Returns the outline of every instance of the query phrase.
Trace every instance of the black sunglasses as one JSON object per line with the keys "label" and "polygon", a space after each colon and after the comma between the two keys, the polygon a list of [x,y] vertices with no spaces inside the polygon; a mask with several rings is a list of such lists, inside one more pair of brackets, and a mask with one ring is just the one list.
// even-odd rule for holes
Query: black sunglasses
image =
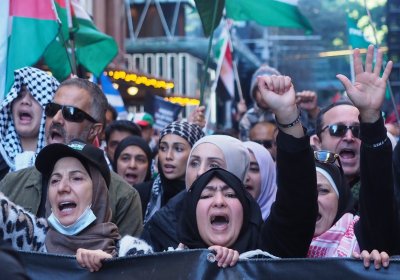
{"label": "black sunglasses", "polygon": [[263,146],[267,149],[273,148],[272,147],[274,143],[274,141],[272,140],[250,140],[257,143]]}
{"label": "black sunglasses", "polygon": [[337,162],[340,169],[343,174],[343,170],[339,155],[335,153],[325,150],[321,150],[319,151],[314,151],[314,157],[316,161],[323,163],[327,163],[334,164]]}
{"label": "black sunglasses", "polygon": [[336,137],[342,137],[346,134],[348,129],[350,129],[354,137],[359,138],[360,132],[360,126],[358,125],[353,125],[347,126],[343,124],[331,124],[333,125],[328,125],[321,130],[321,132],[322,132],[328,128],[330,129],[328,130],[330,135]]}
{"label": "black sunglasses", "polygon": [[86,119],[94,123],[99,123],[95,119],[88,114],[82,110],[73,106],[63,105],[62,105],[55,103],[48,103],[45,107],[45,113],[46,117],[54,117],[60,109],[61,111],[62,109],[62,114],[65,120],[72,122],[76,122],[78,123],[82,122]]}

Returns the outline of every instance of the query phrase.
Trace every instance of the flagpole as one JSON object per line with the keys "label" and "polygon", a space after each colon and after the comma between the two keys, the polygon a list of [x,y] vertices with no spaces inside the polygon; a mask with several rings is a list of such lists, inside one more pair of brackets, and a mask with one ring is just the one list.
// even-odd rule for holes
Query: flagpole
{"label": "flagpole", "polygon": [[66,7],[68,26],[69,36],[69,40],[68,40],[70,48],[70,56],[71,60],[70,64],[72,73],[73,75],[77,75],[77,70],[75,52],[75,43],[74,38],[73,27],[71,11],[71,7],[70,0],[66,0]]}
{"label": "flagpole", "polygon": [[[236,84],[238,91],[240,101],[243,101],[244,99],[242,90],[240,81],[237,67],[235,59],[232,59],[232,62],[234,73]],[[233,53],[233,48],[232,37],[230,32],[230,28],[228,28],[228,33],[229,37],[228,38],[231,48],[231,52]]]}
{"label": "flagpole", "polygon": [[214,6],[212,22],[211,29],[212,30],[210,36],[208,47],[207,55],[205,65],[204,75],[203,80],[201,84],[200,93],[200,105],[203,105],[204,103],[204,95],[205,87],[207,79],[207,71],[208,69],[211,52],[212,42],[213,40],[214,30],[216,19],[218,3],[221,0],[215,0],[214,2]]}

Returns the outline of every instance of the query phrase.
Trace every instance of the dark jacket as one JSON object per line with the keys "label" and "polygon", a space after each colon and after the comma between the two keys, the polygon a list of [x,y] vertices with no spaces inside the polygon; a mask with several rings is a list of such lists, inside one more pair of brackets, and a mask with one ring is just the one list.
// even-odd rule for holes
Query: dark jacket
{"label": "dark jacket", "polygon": [[[280,132],[277,139],[278,152],[277,159],[277,167],[279,171],[277,175],[278,188],[276,200],[272,207],[270,216],[261,226],[257,248],[263,249],[274,255],[281,257],[305,257],[314,233],[316,217],[318,213],[316,179],[316,173],[313,152],[309,144],[309,137],[298,139]],[[179,242],[177,235],[177,223],[183,203],[184,194],[179,194],[153,216],[151,220],[145,225],[142,237],[153,246],[155,251],[162,251],[170,247],[176,247]]]}
{"label": "dark jacket", "polygon": [[[170,180],[165,177],[162,172],[160,165],[159,168],[160,172],[159,174],[161,182],[161,186],[163,193],[161,200],[161,207],[165,206],[169,201],[171,199],[180,192],[185,189],[185,182],[181,179]],[[143,220],[145,216],[148,204],[150,200],[151,192],[154,180],[141,183],[134,186],[138,192],[140,196],[142,206],[142,210]]]}
{"label": "dark jacket", "polygon": [[[374,249],[387,252],[389,255],[400,254],[400,230],[399,217],[397,207],[394,196],[394,185],[392,171],[392,146],[390,141],[387,137],[386,131],[382,116],[378,121],[372,124],[361,123],[360,132],[361,130],[360,171],[361,184],[359,196],[359,205],[360,219],[355,228],[356,237],[361,250],[366,250],[371,251]],[[382,145],[375,145],[380,143]]]}

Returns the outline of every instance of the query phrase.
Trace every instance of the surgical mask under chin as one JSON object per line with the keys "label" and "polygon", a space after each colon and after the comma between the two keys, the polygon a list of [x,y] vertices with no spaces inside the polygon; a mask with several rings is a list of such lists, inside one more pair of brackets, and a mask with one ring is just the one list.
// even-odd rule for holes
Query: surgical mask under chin
{"label": "surgical mask under chin", "polygon": [[47,220],[53,226],[55,230],[62,234],[71,236],[79,234],[80,232],[89,226],[92,222],[96,220],[96,217],[91,209],[91,205],[89,205],[78,219],[72,224],[68,226],[66,226],[62,225],[55,215],[54,216],[53,211]]}

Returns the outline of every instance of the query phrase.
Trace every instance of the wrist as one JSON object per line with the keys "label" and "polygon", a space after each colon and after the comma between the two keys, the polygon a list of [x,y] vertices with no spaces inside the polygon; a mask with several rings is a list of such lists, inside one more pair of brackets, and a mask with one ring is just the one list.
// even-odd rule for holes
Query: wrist
{"label": "wrist", "polygon": [[[281,128],[290,128],[300,123],[301,112],[297,107],[296,117],[286,118],[282,121],[279,120],[277,116],[276,120],[277,126],[279,126]],[[293,121],[287,121],[287,119],[291,119]],[[292,113],[291,115],[293,115]]]}
{"label": "wrist", "polygon": [[360,118],[363,123],[374,123],[379,119],[381,115],[381,111],[379,110],[360,110]]}

